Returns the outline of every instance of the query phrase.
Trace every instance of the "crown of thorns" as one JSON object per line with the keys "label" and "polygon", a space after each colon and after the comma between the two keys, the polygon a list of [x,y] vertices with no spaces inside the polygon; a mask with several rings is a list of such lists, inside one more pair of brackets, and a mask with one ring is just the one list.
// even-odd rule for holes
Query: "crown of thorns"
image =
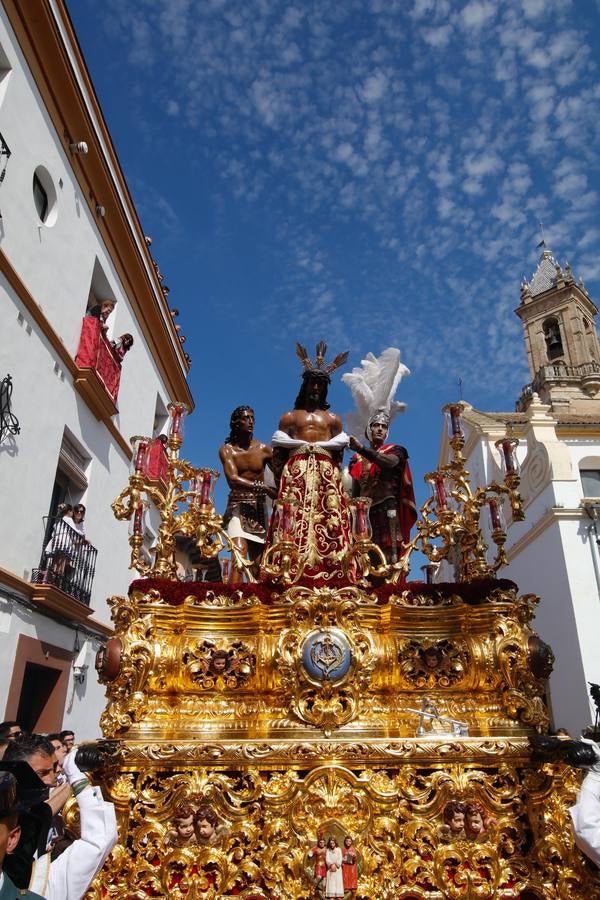
{"label": "crown of thorns", "polygon": [[296,353],[302,364],[304,370],[303,375],[311,375],[325,378],[330,381],[330,374],[336,369],[345,363],[349,354],[349,350],[338,354],[330,363],[325,364],[325,355],[327,351],[327,344],[321,340],[316,346],[316,355],[314,363],[309,357],[306,348],[299,343],[296,343]]}

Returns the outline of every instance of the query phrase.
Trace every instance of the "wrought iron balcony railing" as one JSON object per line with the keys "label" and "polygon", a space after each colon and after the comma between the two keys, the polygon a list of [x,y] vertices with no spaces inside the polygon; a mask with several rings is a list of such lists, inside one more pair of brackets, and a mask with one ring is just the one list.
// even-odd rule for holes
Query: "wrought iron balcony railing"
{"label": "wrought iron balcony railing", "polygon": [[53,585],[85,605],[90,605],[92,585],[95,572],[97,549],[91,545],[87,539],[74,529],[62,517],[50,522],[47,528],[39,567],[32,570],[31,583]]}

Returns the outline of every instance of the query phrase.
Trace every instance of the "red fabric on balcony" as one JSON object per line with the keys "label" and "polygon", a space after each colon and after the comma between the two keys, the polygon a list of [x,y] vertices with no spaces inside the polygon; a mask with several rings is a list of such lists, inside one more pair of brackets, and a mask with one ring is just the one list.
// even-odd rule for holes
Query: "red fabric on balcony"
{"label": "red fabric on balcony", "polygon": [[147,474],[150,479],[161,481],[165,486],[168,482],[168,461],[164,446],[160,440],[156,439],[151,443],[148,457]]}
{"label": "red fabric on balcony", "polygon": [[120,380],[121,364],[117,355],[103,333],[100,321],[91,315],[83,318],[80,341],[75,361],[80,368],[90,368],[94,370],[102,382],[113,402],[117,402]]}

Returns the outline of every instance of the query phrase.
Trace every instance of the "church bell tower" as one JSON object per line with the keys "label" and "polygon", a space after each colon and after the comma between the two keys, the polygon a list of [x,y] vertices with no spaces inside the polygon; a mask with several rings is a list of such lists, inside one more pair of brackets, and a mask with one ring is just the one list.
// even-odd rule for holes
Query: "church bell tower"
{"label": "church bell tower", "polygon": [[595,320],[598,310],[588,294],[583,281],[576,281],[568,263],[563,268],[556,261],[550,249],[544,248],[536,270],[530,282],[525,280],[521,286],[521,301],[516,313],[522,321],[532,383],[526,386],[517,404],[517,411],[526,411],[534,393],[556,412],[566,412],[582,414],[600,412],[600,351]]}

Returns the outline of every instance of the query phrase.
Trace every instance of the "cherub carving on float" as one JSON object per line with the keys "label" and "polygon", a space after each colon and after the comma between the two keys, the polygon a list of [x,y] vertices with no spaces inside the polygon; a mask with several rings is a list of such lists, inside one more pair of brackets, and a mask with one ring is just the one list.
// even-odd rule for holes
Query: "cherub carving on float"
{"label": "cherub carving on float", "polygon": [[330,363],[325,363],[326,343],[317,344],[315,362],[311,361],[305,348],[297,343],[297,353],[303,365],[302,385],[293,409],[284,414],[272,439],[274,451],[273,467],[278,479],[278,498],[261,570],[268,576],[274,574],[273,552],[279,542],[293,539],[297,561],[296,575],[328,579],[343,576],[342,560],[349,546],[350,523],[347,499],[343,490],[340,471],[342,453],[348,442],[340,417],[329,409],[327,394],[332,372],[346,361],[348,352],[341,353]]}
{"label": "cherub carving on float", "polygon": [[[351,390],[357,411],[348,415],[348,426],[352,434],[349,440],[349,447],[356,452],[349,464],[353,496],[371,498],[369,513],[374,542],[382,551],[388,563],[396,564],[402,555],[402,544],[408,543],[411,529],[417,517],[415,498],[407,451],[403,446],[387,442],[390,424],[396,415],[405,410],[406,404],[394,399],[402,377],[411,373],[400,360],[400,351],[396,348],[386,348],[378,358],[369,352],[360,365],[342,376],[342,380]],[[354,434],[364,434],[370,443],[366,447]]]}
{"label": "cherub carving on float", "polygon": [[445,842],[452,842],[462,840],[481,841],[486,839],[497,824],[496,819],[489,815],[482,804],[476,800],[464,801],[454,798],[445,805],[442,815],[443,823],[438,829],[438,837]]}
{"label": "cherub carving on float", "polygon": [[438,834],[441,840],[448,842],[461,840],[465,838],[465,824],[466,802],[453,799],[446,804],[442,813],[443,823],[438,830]]}
{"label": "cherub carving on float", "polygon": [[[272,485],[265,483],[265,475],[272,456],[272,448],[254,438],[255,415],[250,406],[239,406],[232,413],[230,419],[230,432],[219,451],[219,455],[230,491],[223,521],[228,534],[245,558],[257,563],[264,545],[268,515],[266,497],[275,498],[277,492]],[[230,583],[239,583],[243,580],[241,571],[234,565],[229,579]]]}
{"label": "cherub carving on float", "polygon": [[173,847],[187,847],[197,843],[195,828],[196,809],[189,804],[185,803],[177,807],[173,814],[172,825],[167,832],[165,838],[165,845]]}
{"label": "cherub carving on float", "polygon": [[466,802],[465,817],[465,833],[468,838],[475,840],[483,840],[487,836],[489,831],[495,827],[497,823],[493,817],[489,816],[481,803],[474,801]]}
{"label": "cherub carving on float", "polygon": [[225,688],[235,688],[245,683],[253,672],[255,665],[255,656],[251,648],[240,642],[234,642],[228,649],[215,647],[210,641],[202,641],[191,652],[184,657],[184,662],[189,665],[189,672],[193,681],[203,688],[221,690]]}
{"label": "cherub carving on float", "polygon": [[212,845],[216,844],[226,836],[229,830],[225,824],[220,821],[218,816],[214,809],[210,806],[202,806],[196,811],[195,822],[195,826],[197,841],[198,845]]}

